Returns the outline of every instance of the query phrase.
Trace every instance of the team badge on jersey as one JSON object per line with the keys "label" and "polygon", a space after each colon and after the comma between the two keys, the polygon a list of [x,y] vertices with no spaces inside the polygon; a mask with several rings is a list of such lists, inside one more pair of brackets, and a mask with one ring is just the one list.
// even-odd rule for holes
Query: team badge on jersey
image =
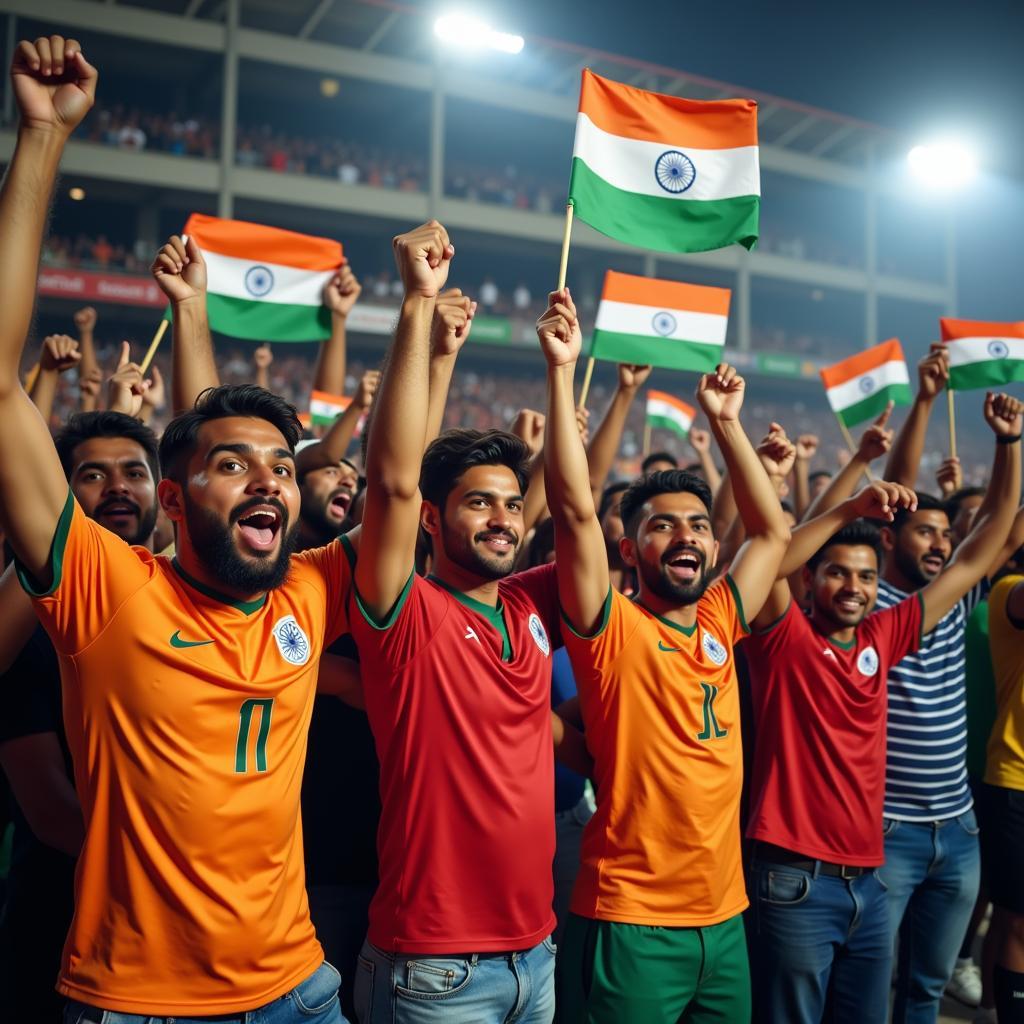
{"label": "team badge on jersey", "polygon": [[538,615],[535,613],[530,615],[528,622],[529,631],[534,641],[541,652],[546,656],[550,655],[551,647],[549,639],[544,627]]}
{"label": "team badge on jersey", "polygon": [[857,668],[860,673],[865,676],[873,676],[877,673],[879,666],[879,660],[877,652],[873,647],[870,646],[865,648],[859,653],[857,661]]}
{"label": "team badge on jersey", "polygon": [[311,648],[307,636],[291,614],[278,619],[273,628],[273,635],[282,656],[287,661],[296,665],[306,664],[310,655]]}
{"label": "team badge on jersey", "polygon": [[704,631],[702,642],[702,646],[705,653],[715,665],[722,666],[726,661],[728,656],[728,652],[724,645],[717,640],[712,634]]}

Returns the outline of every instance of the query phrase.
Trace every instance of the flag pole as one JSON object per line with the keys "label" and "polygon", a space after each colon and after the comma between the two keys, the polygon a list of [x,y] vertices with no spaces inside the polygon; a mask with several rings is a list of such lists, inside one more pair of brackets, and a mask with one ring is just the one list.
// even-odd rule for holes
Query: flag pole
{"label": "flag pole", "polygon": [[649,419],[645,419],[645,424],[644,428],[642,454],[645,458],[650,453],[652,436],[652,427]]}
{"label": "flag pole", "polygon": [[156,330],[147,352],[140,366],[141,373],[145,375],[154,357],[169,324],[169,320],[163,319]]}
{"label": "flag pole", "polygon": [[[844,440],[852,456],[856,456],[857,447],[847,427],[837,413],[833,410],[838,425]],[[869,466],[865,466],[864,474],[869,482],[874,482],[875,478]]]}
{"label": "flag pole", "polygon": [[[568,259],[569,253],[574,212],[574,207],[572,203],[568,203],[566,207],[566,215],[560,260],[557,291],[562,291],[566,284]],[[583,384],[578,403],[578,407],[585,407],[594,368],[595,360],[591,355],[588,360]]]}
{"label": "flag pole", "polygon": [[950,451],[950,457],[954,459],[957,458],[954,394],[953,390],[947,386],[947,398]]}
{"label": "flag pole", "polygon": [[27,393],[31,392],[39,375],[41,369],[41,365],[38,361],[35,365],[30,368],[26,375],[24,383],[24,389]]}

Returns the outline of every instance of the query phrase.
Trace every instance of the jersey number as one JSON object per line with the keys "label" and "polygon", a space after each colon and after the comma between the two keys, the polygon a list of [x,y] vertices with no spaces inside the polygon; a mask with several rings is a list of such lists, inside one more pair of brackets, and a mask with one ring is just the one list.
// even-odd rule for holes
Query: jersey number
{"label": "jersey number", "polygon": [[248,773],[248,757],[249,741],[255,710],[260,709],[260,722],[255,745],[255,768],[257,772],[267,772],[267,746],[271,724],[272,711],[274,698],[251,698],[243,702],[240,709],[240,718],[235,757],[235,773]]}
{"label": "jersey number", "polygon": [[719,691],[718,687],[701,681],[704,696],[703,701],[703,729],[697,735],[697,739],[704,741],[714,738],[721,738],[726,736],[728,731],[721,728],[715,714],[713,704]]}

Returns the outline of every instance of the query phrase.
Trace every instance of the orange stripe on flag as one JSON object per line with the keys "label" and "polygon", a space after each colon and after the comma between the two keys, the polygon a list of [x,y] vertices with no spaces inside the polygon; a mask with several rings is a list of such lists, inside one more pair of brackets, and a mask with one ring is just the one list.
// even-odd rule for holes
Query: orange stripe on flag
{"label": "orange stripe on flag", "polygon": [[747,99],[702,101],[685,99],[635,88],[605,78],[583,69],[579,109],[599,128],[611,134],[633,139],[701,149],[728,149],[758,145],[756,112],[757,102]]}
{"label": "orange stripe on flag", "polygon": [[821,370],[820,373],[826,389],[834,387],[889,362],[905,360],[899,339],[893,338],[856,354]]}
{"label": "orange stripe on flag", "polygon": [[941,340],[948,341],[968,337],[1024,337],[1024,322],[1008,322],[1004,323],[968,320],[949,318],[940,318]]}
{"label": "orange stripe on flag", "polygon": [[341,406],[347,408],[352,399],[351,396],[335,395],[335,394],[313,390],[311,393],[311,401],[320,401],[328,404]]}
{"label": "orange stripe on flag", "polygon": [[604,300],[724,316],[728,315],[731,293],[729,289],[662,280],[607,270],[602,295]]}
{"label": "orange stripe on flag", "polygon": [[194,237],[200,248],[226,256],[251,261],[263,261],[315,272],[329,271],[338,268],[343,262],[342,245],[337,241],[243,221],[223,219],[207,215],[191,214],[183,232]]}
{"label": "orange stripe on flag", "polygon": [[696,417],[696,409],[685,402],[671,394],[655,390],[648,390],[647,395],[647,401],[659,401],[673,406],[692,420]]}

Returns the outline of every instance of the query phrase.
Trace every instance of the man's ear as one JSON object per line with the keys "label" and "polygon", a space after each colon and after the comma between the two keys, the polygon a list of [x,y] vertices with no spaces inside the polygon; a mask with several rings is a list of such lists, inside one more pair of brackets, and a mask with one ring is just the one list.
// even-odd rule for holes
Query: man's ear
{"label": "man's ear", "polygon": [[162,478],[157,485],[157,493],[160,504],[168,519],[175,524],[181,523],[184,519],[184,505],[183,490],[180,484],[168,478]]}
{"label": "man's ear", "polygon": [[897,539],[896,530],[890,526],[882,526],[880,529],[880,536],[883,549],[888,553],[894,551]]}
{"label": "man's ear", "polygon": [[437,506],[425,500],[421,503],[420,518],[420,524],[423,530],[431,537],[438,536],[441,531],[441,516],[440,511]]}
{"label": "man's ear", "polygon": [[619,551],[624,563],[633,568],[637,567],[638,559],[636,545],[635,541],[627,536],[623,536],[619,541]]}

